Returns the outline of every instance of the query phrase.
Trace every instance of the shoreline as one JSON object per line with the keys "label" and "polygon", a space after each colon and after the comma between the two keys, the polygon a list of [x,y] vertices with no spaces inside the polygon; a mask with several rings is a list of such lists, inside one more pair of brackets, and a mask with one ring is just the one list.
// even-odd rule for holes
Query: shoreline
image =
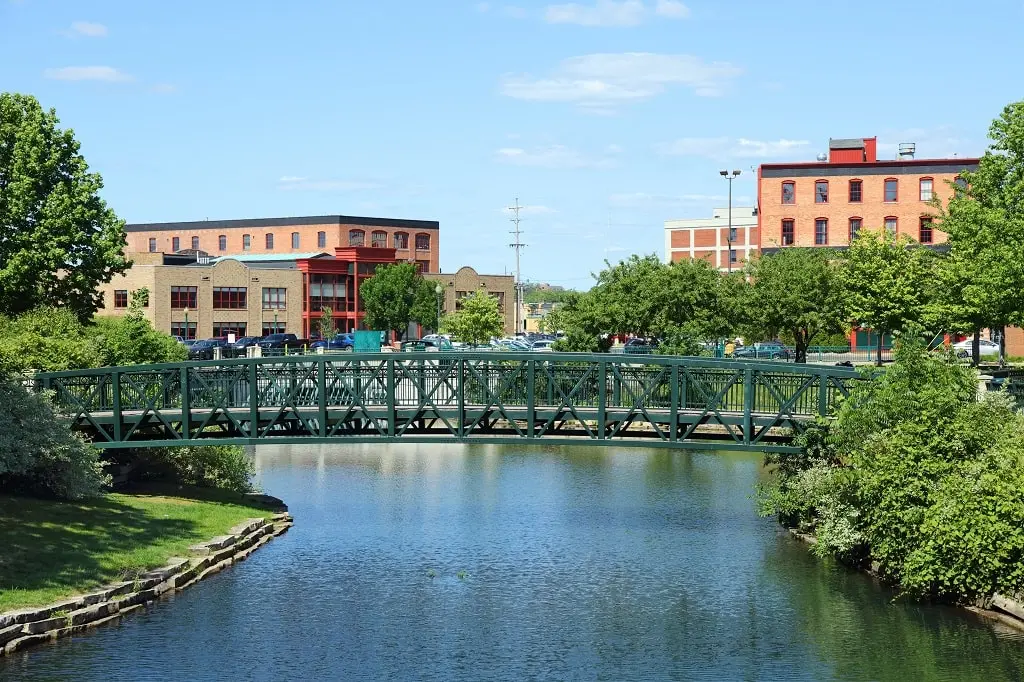
{"label": "shoreline", "polygon": [[124,616],[164,597],[183,590],[237,562],[243,561],[257,549],[287,531],[295,523],[289,512],[277,512],[270,518],[250,518],[236,525],[228,533],[189,547],[191,557],[173,557],[162,567],[148,571],[132,581],[124,581],[106,585],[98,590],[40,607],[21,609],[0,614],[0,657],[8,656],[31,646],[64,638],[91,628],[118,621]]}
{"label": "shoreline", "polygon": [[[1024,604],[1000,594],[994,594],[980,600],[975,605],[963,604],[953,604],[957,608],[962,609],[990,621],[1004,625],[1024,633]],[[783,529],[791,536],[808,545],[813,545],[817,543],[817,538],[813,535],[801,532],[797,529],[780,525],[778,526]],[[851,569],[868,575],[877,580],[881,579],[874,567],[856,567],[841,561],[839,562]]]}

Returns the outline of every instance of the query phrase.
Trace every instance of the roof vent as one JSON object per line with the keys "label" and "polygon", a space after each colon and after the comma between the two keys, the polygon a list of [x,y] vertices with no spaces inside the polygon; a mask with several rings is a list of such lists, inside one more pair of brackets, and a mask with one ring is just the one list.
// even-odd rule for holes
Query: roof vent
{"label": "roof vent", "polygon": [[915,157],[916,149],[916,144],[911,142],[909,143],[900,143],[898,146],[898,152],[897,159],[912,159]]}
{"label": "roof vent", "polygon": [[819,153],[816,158],[818,162],[827,162],[829,156],[825,153]]}

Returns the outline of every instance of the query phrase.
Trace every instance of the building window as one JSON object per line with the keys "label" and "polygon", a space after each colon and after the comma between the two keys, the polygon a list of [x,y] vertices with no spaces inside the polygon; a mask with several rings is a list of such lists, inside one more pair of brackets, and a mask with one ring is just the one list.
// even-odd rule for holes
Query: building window
{"label": "building window", "polygon": [[319,231],[317,234],[317,244],[318,248],[326,248],[326,231]]}
{"label": "building window", "polygon": [[933,180],[930,178],[922,178],[920,181],[920,199],[922,202],[931,201],[933,197]]}
{"label": "building window", "polygon": [[153,253],[157,251],[157,242],[156,238],[149,238],[148,243],[149,252]]}
{"label": "building window", "polygon": [[889,178],[884,181],[884,202],[896,202],[898,199],[898,180],[894,178]]}
{"label": "building window", "polygon": [[191,322],[191,321],[186,324],[185,322],[171,322],[171,327],[170,334],[173,336],[179,336],[186,340],[196,340],[197,322]]}
{"label": "building window", "polygon": [[819,180],[815,182],[815,203],[828,203],[828,181]]}
{"label": "building window", "polygon": [[737,242],[737,228],[733,227],[734,228],[729,228],[729,233],[728,242],[733,243]]}
{"label": "building window", "polygon": [[361,230],[350,230],[349,235],[349,246],[360,247],[364,246],[365,233]]}
{"label": "building window", "polygon": [[430,235],[426,234],[417,234],[415,240],[415,246],[416,250],[430,250]]}
{"label": "building window", "polygon": [[291,235],[291,249],[300,249],[300,232],[292,232]]}
{"label": "building window", "polygon": [[244,287],[214,287],[213,292],[213,309],[246,309],[247,305],[247,289]]}
{"label": "building window", "polygon": [[218,251],[225,251],[227,248],[227,235],[218,235]]}
{"label": "building window", "polygon": [[498,311],[501,315],[505,313],[505,301],[504,292],[493,292],[491,295],[496,298],[498,307]]}
{"label": "building window", "polygon": [[933,243],[932,217],[923,217],[920,219],[919,232],[919,242],[922,244],[929,244]]}
{"label": "building window", "polygon": [[416,263],[418,270],[421,274],[429,272],[429,261],[417,260]]}
{"label": "building window", "polygon": [[862,180],[849,180],[849,202],[854,203],[862,202]]}
{"label": "building window", "polygon": [[226,337],[233,333],[238,338],[243,338],[246,334],[247,324],[244,322],[215,322],[213,326],[213,337]]}
{"label": "building window", "polygon": [[128,290],[114,290],[114,308],[128,308]]}
{"label": "building window", "polygon": [[286,300],[287,288],[265,288],[262,289],[262,309],[286,309]]}
{"label": "building window", "polygon": [[408,249],[409,245],[409,234],[402,232],[396,232],[393,237],[394,248],[402,250]]}
{"label": "building window", "polygon": [[171,299],[170,303],[172,309],[184,309],[186,308],[193,309],[197,308],[197,287],[193,286],[172,286],[170,295]]}
{"label": "building window", "polygon": [[954,193],[955,197],[958,198],[963,197],[967,189],[967,182],[963,177],[957,176],[954,181],[955,188]]}
{"label": "building window", "polygon": [[274,250],[274,233],[267,233],[265,236],[265,246],[266,250]]}
{"label": "building window", "polygon": [[795,231],[794,226],[795,221],[791,219],[782,220],[782,246],[794,245],[794,235]]}
{"label": "building window", "polygon": [[858,236],[860,230],[862,226],[862,219],[858,218],[850,218],[849,223],[849,241],[852,243]]}
{"label": "building window", "polygon": [[884,221],[884,226],[887,234],[891,236],[895,236],[897,232],[898,225],[896,217],[886,217]]}
{"label": "building window", "polygon": [[191,248],[194,250],[200,250],[200,240],[198,236],[193,236],[191,239]]}
{"label": "building window", "polygon": [[374,231],[371,235],[371,246],[375,248],[386,248],[387,244],[387,233],[383,231]]}
{"label": "building window", "polygon": [[285,322],[265,322],[262,323],[262,335],[267,336],[273,334],[285,333]]}
{"label": "building window", "polygon": [[248,251],[251,247],[251,235],[247,234],[243,234],[243,250]]}
{"label": "building window", "polygon": [[735,264],[733,263],[737,263],[737,251],[734,249],[729,248],[729,262]]}
{"label": "building window", "polygon": [[782,182],[782,204],[795,204],[795,182]]}
{"label": "building window", "polygon": [[180,249],[180,237],[172,237],[172,252],[178,252]]}
{"label": "building window", "polygon": [[828,223],[827,219],[820,218],[815,220],[815,245],[828,245]]}

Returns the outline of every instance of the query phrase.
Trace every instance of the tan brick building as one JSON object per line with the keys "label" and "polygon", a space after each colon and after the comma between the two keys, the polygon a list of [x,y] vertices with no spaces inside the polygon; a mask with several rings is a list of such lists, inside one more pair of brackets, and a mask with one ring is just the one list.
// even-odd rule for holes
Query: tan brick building
{"label": "tan brick building", "polygon": [[439,283],[443,290],[440,296],[443,314],[460,309],[462,299],[477,291],[483,291],[498,298],[499,310],[505,318],[505,333],[510,334],[515,332],[515,294],[514,277],[510,275],[479,275],[472,267],[464,266],[453,274],[425,274],[426,279]]}
{"label": "tan brick building", "polygon": [[370,247],[395,249],[395,260],[419,263],[423,272],[439,272],[439,223],[435,221],[329,215],[321,216],[133,224],[126,225],[129,252],[170,253],[202,251],[213,256],[253,254],[293,254],[320,251],[331,253],[338,247]]}
{"label": "tan brick building", "polygon": [[730,221],[728,208],[715,208],[711,219],[666,220],[664,224],[665,234],[665,262],[701,258],[706,260],[721,271],[742,268],[745,261],[758,251],[758,232],[756,211],[754,207],[734,207]]}
{"label": "tan brick building", "polygon": [[913,145],[901,145],[901,159],[878,161],[876,151],[876,138],[830,140],[829,154],[817,162],[762,164],[758,170],[758,225],[761,251],[784,247],[849,246],[851,235],[862,229],[886,229],[895,234],[905,234],[925,245],[945,242],[945,235],[930,226],[934,209],[927,203],[936,196],[945,203],[954,191],[950,186],[964,170],[977,170],[977,158],[913,159]]}

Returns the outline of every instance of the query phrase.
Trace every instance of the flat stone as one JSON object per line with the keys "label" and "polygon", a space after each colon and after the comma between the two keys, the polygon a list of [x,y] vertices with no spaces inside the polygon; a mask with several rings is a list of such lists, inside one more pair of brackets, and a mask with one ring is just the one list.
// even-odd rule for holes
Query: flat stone
{"label": "flat stone", "polygon": [[169,560],[167,565],[163,567],[149,571],[142,576],[145,578],[151,579],[155,578],[158,582],[162,582],[181,571],[188,564],[188,559],[175,557]]}
{"label": "flat stone", "polygon": [[22,636],[24,632],[24,624],[14,624],[1,629],[0,630],[0,649],[7,643]]}
{"label": "flat stone", "polygon": [[3,650],[5,654],[11,654],[34,644],[47,641],[49,638],[49,634],[37,634],[30,635],[13,640],[9,642],[5,645]]}
{"label": "flat stone", "polygon": [[23,626],[25,634],[38,634],[68,626],[67,618],[61,617],[56,618],[50,618],[27,623]]}
{"label": "flat stone", "polygon": [[237,542],[238,536],[234,535],[224,535],[222,536],[218,536],[212,539],[205,544],[211,551],[215,551],[223,549]]}
{"label": "flat stone", "polygon": [[996,608],[1020,619],[1024,620],[1024,605],[1003,595],[998,594],[994,594],[992,598],[992,606]]}
{"label": "flat stone", "polygon": [[105,602],[87,607],[69,614],[70,625],[74,626],[83,624],[106,617],[111,614],[111,606]]}
{"label": "flat stone", "polygon": [[230,529],[230,534],[238,536],[246,535],[263,526],[267,523],[264,518],[249,518]]}

